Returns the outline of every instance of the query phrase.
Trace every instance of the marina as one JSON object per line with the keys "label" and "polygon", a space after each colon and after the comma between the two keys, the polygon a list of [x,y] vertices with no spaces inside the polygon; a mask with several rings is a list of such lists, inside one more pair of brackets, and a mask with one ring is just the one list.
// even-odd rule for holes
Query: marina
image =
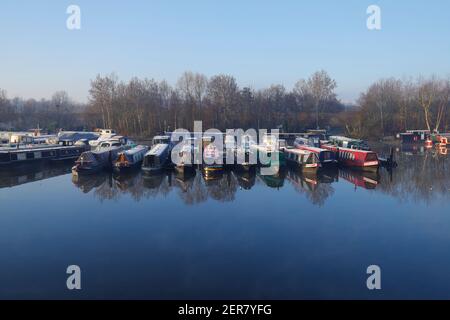
{"label": "marina", "polygon": [[[189,175],[179,175],[176,170],[162,170],[148,178],[139,170],[123,173],[103,171],[93,175],[71,176],[71,162],[33,164],[22,169],[0,171],[0,200],[2,204],[0,219],[0,241],[6,244],[1,253],[3,263],[0,267],[0,297],[69,298],[74,294],[60,285],[61,278],[59,270],[75,259],[83,267],[85,286],[78,296],[84,298],[136,299],[271,298],[308,299],[319,298],[370,298],[372,294],[360,285],[367,264],[374,260],[391,271],[383,279],[386,286],[399,285],[397,290],[386,290],[379,294],[383,298],[441,298],[448,297],[450,278],[444,273],[437,276],[435,268],[427,262],[431,260],[441,269],[450,267],[447,251],[450,238],[447,231],[450,221],[446,208],[449,204],[450,159],[437,149],[415,148],[399,145],[394,154],[399,165],[395,170],[372,172],[336,167],[311,173],[287,167],[274,176],[262,176],[257,168],[245,172],[238,167],[226,168],[214,179],[207,179],[198,168]],[[389,151],[391,146],[377,146],[373,149],[380,153]],[[327,290],[316,289],[321,282],[327,282]],[[25,251],[35,252],[25,256],[16,254]],[[121,281],[121,290],[115,290],[117,281]],[[34,268],[22,268],[33,261]],[[427,292],[419,278],[427,282]],[[404,264],[409,265],[408,273],[404,272]],[[123,272],[131,267],[134,272]],[[46,208],[37,212],[36,207]]]}

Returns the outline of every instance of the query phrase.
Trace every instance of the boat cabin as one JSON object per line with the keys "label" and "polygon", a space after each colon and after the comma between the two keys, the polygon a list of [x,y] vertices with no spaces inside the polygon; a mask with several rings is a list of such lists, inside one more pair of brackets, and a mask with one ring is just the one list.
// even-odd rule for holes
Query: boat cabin
{"label": "boat cabin", "polygon": [[171,137],[168,135],[162,135],[160,136],[155,136],[152,141],[152,144],[156,146],[156,145],[161,144],[170,144],[171,140]]}
{"label": "boat cabin", "polygon": [[290,162],[303,168],[304,169],[316,169],[319,167],[320,161],[318,157],[315,153],[309,151],[289,148],[284,148],[285,157],[286,161]]}
{"label": "boat cabin", "polygon": [[364,140],[348,138],[349,137],[337,136],[330,136],[329,141],[333,144],[341,148],[345,148],[361,150],[365,150],[370,151],[370,147],[368,145]]}
{"label": "boat cabin", "polygon": [[409,130],[404,133],[400,133],[400,138],[402,143],[411,143],[424,142],[429,138],[431,134],[429,130]]}

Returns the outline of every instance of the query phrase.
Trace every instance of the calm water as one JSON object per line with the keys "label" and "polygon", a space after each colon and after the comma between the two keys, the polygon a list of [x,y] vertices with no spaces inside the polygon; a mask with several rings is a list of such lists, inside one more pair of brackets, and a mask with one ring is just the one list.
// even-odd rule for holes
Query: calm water
{"label": "calm water", "polygon": [[[58,298],[241,299],[266,298],[270,299],[383,298],[450,298],[450,160],[436,150],[425,151],[421,148],[404,147],[396,154],[400,166],[391,173],[383,169],[377,174],[367,174],[346,170],[329,171],[322,174],[304,176],[289,170],[276,177],[266,177],[229,170],[219,180],[205,181],[200,172],[191,177],[179,177],[169,172],[144,180],[140,172],[123,178],[107,174],[72,180],[70,164],[47,167],[0,171],[0,298]],[[73,264],[80,265],[82,272],[82,290],[75,292],[66,289],[66,267]],[[382,273],[382,290],[375,292],[366,289],[366,268],[373,264],[380,265]]]}

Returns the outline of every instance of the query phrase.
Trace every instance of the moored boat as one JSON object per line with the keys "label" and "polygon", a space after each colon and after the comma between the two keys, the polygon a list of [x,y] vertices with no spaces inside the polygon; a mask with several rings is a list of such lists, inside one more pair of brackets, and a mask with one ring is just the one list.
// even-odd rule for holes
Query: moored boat
{"label": "moored boat", "polygon": [[355,149],[337,147],[335,146],[325,144],[321,147],[336,153],[338,161],[340,165],[348,167],[352,167],[358,169],[370,171],[374,171],[378,170],[380,163],[378,156],[375,152],[371,151]]}
{"label": "moored boat", "polygon": [[337,165],[337,160],[336,153],[332,151],[325,149],[312,146],[308,144],[308,140],[304,141],[306,140],[303,138],[297,138],[294,143],[294,145],[297,149],[309,151],[314,153],[318,156],[320,163],[323,168],[329,167]]}
{"label": "moored boat", "polygon": [[325,144],[330,144],[336,146],[336,147],[361,150],[369,151],[371,150],[369,146],[366,141],[358,139],[356,139],[340,136],[330,136],[328,142]]}
{"label": "moored boat", "polygon": [[19,145],[15,147],[4,147],[0,148],[0,166],[6,166],[30,163],[46,161],[55,161],[70,160],[78,158],[86,149],[86,145],[80,142],[75,144],[72,142],[66,143],[61,141],[59,144]]}
{"label": "moored boat", "polygon": [[118,172],[122,172],[129,171],[135,169],[140,168],[144,158],[145,154],[149,151],[149,146],[139,145],[133,148],[122,152],[118,154],[117,160],[114,161],[113,166],[114,171]]}
{"label": "moored boat", "polygon": [[170,155],[171,149],[169,144],[160,143],[153,146],[152,149],[145,154],[142,165],[142,169],[145,174],[151,174],[160,172],[169,165],[170,161]]}
{"label": "moored boat", "polygon": [[291,148],[282,148],[283,152],[285,156],[286,161],[292,165],[299,168],[303,171],[316,172],[320,167],[320,161],[318,155],[315,153],[310,151]]}
{"label": "moored boat", "polygon": [[108,148],[104,148],[100,150],[89,151],[83,152],[75,163],[75,166],[73,166],[72,171],[73,175],[88,175],[97,173],[106,169],[110,169],[113,163],[117,158],[119,153],[125,150],[125,146],[113,146]]}

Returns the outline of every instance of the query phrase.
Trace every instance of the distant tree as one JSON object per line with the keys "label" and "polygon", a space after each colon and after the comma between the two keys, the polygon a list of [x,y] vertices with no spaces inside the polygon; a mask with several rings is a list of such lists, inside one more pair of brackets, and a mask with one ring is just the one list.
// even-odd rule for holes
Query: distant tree
{"label": "distant tree", "polygon": [[316,128],[319,129],[319,120],[321,108],[326,101],[336,100],[336,95],[334,91],[337,86],[336,81],[330,77],[326,71],[322,70],[314,73],[311,77],[306,80],[302,80],[298,81],[295,85],[294,92],[305,100],[311,99],[314,105],[316,114]]}

